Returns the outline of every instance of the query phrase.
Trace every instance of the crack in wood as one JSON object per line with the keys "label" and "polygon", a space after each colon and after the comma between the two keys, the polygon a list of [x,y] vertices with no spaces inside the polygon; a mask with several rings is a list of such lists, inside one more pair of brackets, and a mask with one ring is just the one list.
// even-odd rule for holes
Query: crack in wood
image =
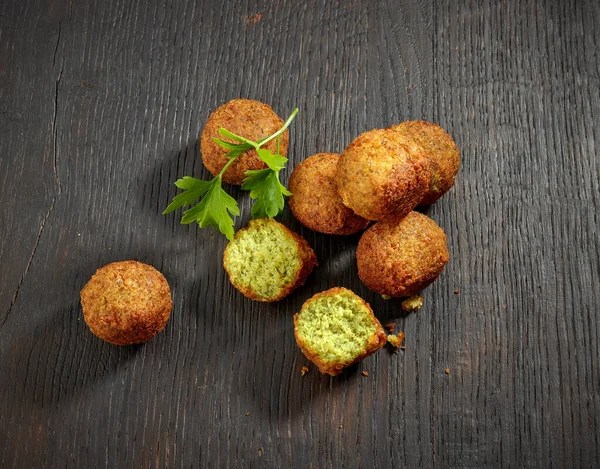
{"label": "crack in wood", "polygon": [[24,272],[20,279],[10,305],[7,312],[4,317],[0,326],[1,331],[10,315],[15,304],[18,298],[19,292],[30,269],[32,262],[37,250],[45,224],[47,220],[51,214],[54,208],[56,200],[55,196],[49,209],[43,219],[39,230],[36,239],[32,252],[28,261]]}
{"label": "crack in wood", "polygon": [[[64,64],[61,65],[58,76],[55,83],[54,108],[52,121],[53,143],[53,172],[57,187],[57,196],[54,197],[51,204],[42,221],[35,241],[33,249],[26,265],[25,270],[20,279],[8,309],[0,325],[1,331],[7,321],[18,298],[20,290],[29,271],[36,253],[45,225],[53,210],[56,202],[57,197],[62,193],[62,185],[57,170],[58,157],[57,132],[56,120],[57,120],[59,86],[63,75]],[[56,65],[56,57],[61,37],[61,23],[59,20],[58,25],[58,36],[53,55],[53,64]]]}
{"label": "crack in wood", "polygon": [[54,106],[53,123],[53,143],[54,147],[53,158],[53,171],[57,186],[58,194],[59,196],[62,192],[62,187],[60,179],[58,173],[57,169],[58,161],[58,143],[57,145],[58,134],[56,124],[58,109],[58,103],[59,87],[62,76],[63,70],[62,64],[55,86]]}

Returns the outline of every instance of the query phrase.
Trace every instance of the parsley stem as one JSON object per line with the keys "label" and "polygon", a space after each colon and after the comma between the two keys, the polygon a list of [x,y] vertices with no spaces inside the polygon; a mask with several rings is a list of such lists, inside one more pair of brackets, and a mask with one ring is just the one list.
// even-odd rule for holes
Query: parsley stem
{"label": "parsley stem", "polygon": [[256,150],[260,149],[262,146],[275,138],[278,138],[289,126],[299,111],[299,109],[295,108],[287,119],[282,127],[278,131],[266,138],[262,139],[257,142],[252,141],[245,138],[227,130],[222,128],[218,130],[222,133],[222,134],[239,141],[247,144],[251,146]]}
{"label": "parsley stem", "polygon": [[[262,139],[257,142],[252,141],[228,131],[225,131],[232,135],[240,141],[252,146],[257,150],[262,146],[273,139],[277,137],[277,154],[279,154],[280,148],[280,137],[283,133],[289,126],[299,111],[299,109],[295,108],[287,119],[282,127],[278,131],[266,138]],[[220,172],[216,177],[220,178],[232,163],[236,159],[242,154],[229,158],[229,159]]]}
{"label": "parsley stem", "polygon": [[230,158],[229,158],[227,162],[223,167],[220,172],[216,177],[221,178],[224,173],[228,168],[240,155],[237,155],[237,156]]}
{"label": "parsley stem", "polygon": [[295,108],[290,115],[282,127],[276,132],[261,142],[259,146],[261,146],[267,143],[271,140],[280,136],[289,126],[299,111],[299,109]]}

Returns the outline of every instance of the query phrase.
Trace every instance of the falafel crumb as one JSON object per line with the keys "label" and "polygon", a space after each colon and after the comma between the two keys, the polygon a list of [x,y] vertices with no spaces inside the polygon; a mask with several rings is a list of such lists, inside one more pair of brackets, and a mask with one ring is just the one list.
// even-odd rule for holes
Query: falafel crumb
{"label": "falafel crumb", "polygon": [[340,423],[339,428],[342,429],[343,427],[342,423],[341,425]]}
{"label": "falafel crumb", "polygon": [[415,294],[406,299],[402,301],[401,306],[403,311],[408,312],[413,312],[421,308],[423,304],[423,300],[424,300],[423,296],[419,294]]}
{"label": "falafel crumb", "polygon": [[460,293],[460,290],[458,289],[454,291],[454,294],[457,295]]}
{"label": "falafel crumb", "polygon": [[309,368],[306,366],[302,366],[301,371],[301,376],[303,376],[307,373],[309,372]]}
{"label": "falafel crumb", "polygon": [[390,296],[386,294],[381,294],[381,296],[384,300],[388,300],[391,299],[391,296]]}
{"label": "falafel crumb", "polygon": [[392,333],[393,333],[395,328],[395,324],[393,323],[389,323],[385,326],[391,334]]}
{"label": "falafel crumb", "polygon": [[264,15],[264,11],[259,13],[255,13],[252,15],[247,15],[243,17],[245,23],[247,28],[250,26],[259,22],[263,19]]}
{"label": "falafel crumb", "polygon": [[400,331],[397,335],[387,335],[387,342],[391,345],[397,350],[398,348],[402,346],[402,343],[405,337],[404,331]]}
{"label": "falafel crumb", "polygon": [[248,416],[250,415],[250,411],[247,411],[245,415]]}
{"label": "falafel crumb", "polygon": [[366,377],[370,376],[369,375],[368,371],[362,371],[362,375]]}
{"label": "falafel crumb", "polygon": [[450,373],[450,369],[448,368],[445,369],[445,374],[449,375]]}
{"label": "falafel crumb", "polygon": [[406,346],[405,345],[401,345],[399,348],[403,350],[406,350]]}

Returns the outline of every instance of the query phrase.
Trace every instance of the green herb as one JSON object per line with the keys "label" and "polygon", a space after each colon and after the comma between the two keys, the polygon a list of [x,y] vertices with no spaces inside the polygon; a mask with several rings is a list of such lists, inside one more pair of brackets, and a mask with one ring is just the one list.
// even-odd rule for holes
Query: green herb
{"label": "green herb", "polygon": [[278,172],[270,168],[261,170],[250,170],[246,172],[246,177],[243,182],[242,189],[250,191],[250,197],[255,200],[251,210],[252,218],[272,218],[278,215],[284,209],[284,195],[289,196],[293,195],[280,183]]}
{"label": "green herb", "polygon": [[[270,136],[254,142],[220,127],[219,133],[224,137],[240,143],[232,143],[216,138],[212,139],[229,152],[225,155],[228,161],[217,176],[210,181],[206,181],[186,176],[176,181],[175,185],[185,191],[176,196],[162,214],[167,214],[181,207],[192,205],[201,198],[198,204],[185,211],[181,220],[182,225],[197,222],[202,229],[209,226],[217,229],[229,239],[233,240],[234,230],[234,217],[241,213],[236,201],[222,189],[222,176],[233,161],[248,150],[256,150],[258,156],[268,167],[267,169],[247,171],[241,189],[250,191],[250,196],[254,201],[251,212],[252,218],[274,218],[284,209],[284,197],[292,194],[280,183],[279,174],[289,160],[280,154],[280,136],[287,129],[298,112],[297,107],[279,130]],[[277,149],[276,153],[260,147],[276,138],[277,140]]]}

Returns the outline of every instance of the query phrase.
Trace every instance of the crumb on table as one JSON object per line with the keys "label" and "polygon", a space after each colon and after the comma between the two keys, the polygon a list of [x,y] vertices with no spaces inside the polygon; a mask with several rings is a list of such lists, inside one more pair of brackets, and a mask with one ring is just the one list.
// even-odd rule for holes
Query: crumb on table
{"label": "crumb on table", "polygon": [[301,375],[304,376],[305,374],[309,372],[309,368],[306,366],[302,366],[301,371]]}
{"label": "crumb on table", "polygon": [[412,312],[417,310],[422,307],[423,303],[423,295],[416,294],[402,301],[401,305],[402,309],[406,312]]}
{"label": "crumb on table", "polygon": [[243,18],[246,25],[246,27],[250,26],[259,22],[263,19],[264,15],[263,11],[260,13],[254,13],[253,15],[245,16]]}
{"label": "crumb on table", "polygon": [[460,290],[458,289],[454,291],[454,294],[458,295],[460,292]]}
{"label": "crumb on table", "polygon": [[369,375],[368,371],[362,371],[362,375],[366,377],[370,376]]}
{"label": "crumb on table", "polygon": [[395,328],[395,324],[393,323],[389,323],[385,326],[391,334],[392,333],[393,333]]}
{"label": "crumb on table", "polygon": [[448,376],[450,373],[450,369],[448,368],[447,369],[446,367],[445,372]]}
{"label": "crumb on table", "polygon": [[387,338],[388,343],[397,349],[402,346],[403,341],[405,337],[405,335],[403,331],[399,331],[397,335],[388,335]]}

